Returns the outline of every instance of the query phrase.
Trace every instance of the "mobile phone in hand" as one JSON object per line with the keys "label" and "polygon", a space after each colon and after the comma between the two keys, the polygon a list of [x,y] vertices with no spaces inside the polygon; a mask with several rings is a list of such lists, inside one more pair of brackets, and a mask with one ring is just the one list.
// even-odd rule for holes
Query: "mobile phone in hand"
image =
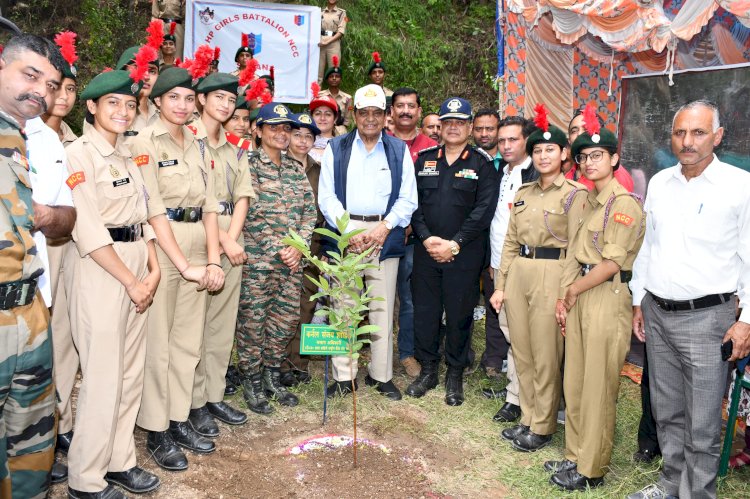
{"label": "mobile phone in hand", "polygon": [[733,342],[731,339],[721,345],[721,352],[722,360],[724,361],[728,361],[732,354],[733,350]]}

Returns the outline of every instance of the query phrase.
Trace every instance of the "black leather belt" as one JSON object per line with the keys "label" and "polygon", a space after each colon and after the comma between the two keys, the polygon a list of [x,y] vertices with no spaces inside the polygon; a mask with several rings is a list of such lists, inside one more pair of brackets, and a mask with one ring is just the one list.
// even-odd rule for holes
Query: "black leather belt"
{"label": "black leather belt", "polygon": [[178,222],[196,223],[202,220],[202,207],[188,207],[184,208],[180,207],[181,208],[166,208],[167,219]]}
{"label": "black leather belt", "polygon": [[526,245],[521,245],[519,252],[520,256],[531,259],[545,259],[558,260],[560,257],[563,250],[559,248],[534,247],[530,247]]}
{"label": "black leather belt", "polygon": [[37,285],[37,280],[35,278],[16,281],[0,284],[0,310],[9,310],[21,306],[25,306],[32,302],[35,296]]}
{"label": "black leather belt", "polygon": [[142,228],[140,224],[136,224],[131,226],[112,228],[108,228],[109,233],[113,241],[118,242],[132,242],[140,240],[142,236]]}
{"label": "black leather belt", "polygon": [[360,215],[356,215],[352,214],[349,219],[353,220],[367,222],[374,222],[383,220],[385,217],[382,215],[370,215],[366,216]]}
{"label": "black leather belt", "polygon": [[168,25],[172,22],[174,22],[177,24],[182,24],[182,20],[178,18],[159,18],[167,25]]}
{"label": "black leather belt", "polygon": [[332,31],[321,30],[321,35],[324,36],[332,36],[336,33],[333,31]]}
{"label": "black leather belt", "polygon": [[219,215],[232,215],[234,211],[234,203],[232,202],[226,202],[222,201],[218,203],[220,208]]}
{"label": "black leather belt", "polygon": [[649,292],[659,308],[666,311],[679,311],[696,310],[719,305],[727,302],[733,297],[734,293],[714,294],[705,296],[691,300],[679,301],[664,299],[657,296]]}
{"label": "black leather belt", "polygon": [[[620,278],[620,283],[628,283],[632,278],[632,271],[626,271],[622,270],[619,272]],[[592,265],[586,264],[581,266],[581,275],[584,276],[588,274],[596,265]],[[606,280],[613,283],[615,274]]]}

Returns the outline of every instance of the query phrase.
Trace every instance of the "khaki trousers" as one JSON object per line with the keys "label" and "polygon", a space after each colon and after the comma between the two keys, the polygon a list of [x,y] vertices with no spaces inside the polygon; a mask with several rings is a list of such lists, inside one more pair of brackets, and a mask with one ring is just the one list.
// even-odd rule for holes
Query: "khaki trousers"
{"label": "khaki trousers", "polygon": [[[379,261],[379,256],[369,256],[364,262],[375,264],[377,268],[365,270],[363,274],[365,286],[371,288],[371,297],[383,297],[383,301],[370,301],[369,321],[371,325],[379,326],[380,330],[370,336],[372,342],[370,346],[372,359],[368,367],[369,374],[375,381],[386,382],[391,381],[393,374],[393,323],[395,296],[399,258],[389,258],[383,261]],[[358,368],[356,361],[350,368],[351,362],[348,356],[332,356],[333,378],[337,381],[348,381],[357,376]],[[364,229],[368,230],[381,222],[372,222],[350,221],[351,229]]]}
{"label": "khaki trousers", "polygon": [[318,83],[322,85],[323,83],[323,77],[327,67],[333,67],[333,56],[337,56],[341,62],[341,41],[340,39],[326,46],[320,48],[319,68]]}
{"label": "khaki trousers", "polygon": [[55,244],[49,241],[47,246],[50,269],[50,278],[53,303],[51,318],[51,326],[53,350],[53,377],[58,396],[57,407],[59,418],[57,430],[58,434],[67,433],[73,429],[73,418],[71,397],[79,367],[79,356],[73,341],[69,308],[69,296],[72,292],[74,269],[79,257],[73,241],[69,240],[60,244]]}
{"label": "khaki trousers", "polygon": [[626,355],[629,350],[632,327],[632,300],[627,284],[619,282],[619,276],[615,276],[615,282],[606,282],[580,295],[575,305],[569,312],[566,325],[565,352],[564,392],[566,405],[566,418],[565,431],[566,443],[565,458],[578,463],[578,472],[590,478],[602,477],[606,473],[610,462],[614,435],[617,397],[619,390],[619,377]]}
{"label": "khaki trousers", "polygon": [[[242,274],[242,265],[233,266],[225,255],[221,255],[221,263],[225,276],[224,287],[216,293],[208,293],[206,301],[206,314],[203,332],[203,342],[200,360],[195,372],[192,403],[192,408],[202,408],[207,402],[216,403],[223,401],[226,382],[225,374],[229,365],[234,338],[239,302],[240,287]],[[227,231],[231,220],[231,216],[221,215],[219,219],[219,225],[221,230]],[[241,233],[237,242],[244,249],[244,239]]]}
{"label": "khaki trousers", "polygon": [[506,402],[516,405],[520,405],[519,388],[519,382],[515,364],[508,319],[504,306],[498,315],[499,326],[506,340],[509,345],[507,353],[507,375],[508,383],[505,388],[507,392],[506,398]]}
{"label": "khaki trousers", "polygon": [[555,317],[555,307],[562,269],[559,260],[533,259],[517,257],[510,268],[505,289],[505,304],[517,377],[520,389],[520,404],[522,411],[521,424],[529,426],[535,434],[548,435],[555,432],[558,408],[562,389],[561,368],[563,353],[563,338]]}
{"label": "khaki trousers", "polygon": [[[137,422],[140,427],[150,431],[163,431],[167,429],[170,421],[186,421],[191,407],[196,366],[200,360],[206,307],[207,292],[198,290],[198,285],[183,278],[163,251],[157,245],[157,254],[161,271],[161,280],[149,312],[144,386],[142,403]],[[191,265],[204,266],[207,262],[205,230],[202,223],[169,222],[178,244]]]}
{"label": "khaki trousers", "polygon": [[[77,401],[75,435],[68,454],[69,487],[84,492],[97,492],[106,488],[105,473],[124,471],[136,465],[136,458],[133,432],[142,394],[147,314],[138,314],[123,285],[90,258],[77,258],[74,270],[74,284],[70,298],[71,321],[76,325],[72,335],[79,352],[83,377]],[[113,247],[122,261],[141,280],[147,275],[148,250],[144,241],[126,243],[116,242]]]}

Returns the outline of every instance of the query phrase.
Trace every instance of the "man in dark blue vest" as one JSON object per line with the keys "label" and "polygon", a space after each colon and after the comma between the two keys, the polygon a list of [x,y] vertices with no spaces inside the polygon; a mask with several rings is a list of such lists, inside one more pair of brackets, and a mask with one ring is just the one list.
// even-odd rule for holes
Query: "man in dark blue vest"
{"label": "man in dark blue vest", "polygon": [[[322,160],[319,187],[319,206],[329,226],[336,227],[336,222],[347,210],[351,216],[347,230],[366,229],[351,239],[348,251],[359,252],[374,248],[366,260],[378,266],[364,272],[365,285],[371,288],[371,296],[382,297],[383,301],[370,302],[369,321],[381,330],[372,334],[371,352],[373,356],[364,382],[391,400],[401,400],[401,393],[392,381],[393,361],[393,315],[399,258],[405,254],[405,231],[417,206],[417,197],[414,166],[405,142],[384,133],[386,100],[383,89],[377,85],[368,85],[357,90],[354,99],[354,115],[356,128],[348,134],[334,138],[329,143]],[[357,389],[356,377],[358,365],[351,366],[348,356],[333,357],[333,375],[335,382],[327,388],[327,395],[347,394]]]}

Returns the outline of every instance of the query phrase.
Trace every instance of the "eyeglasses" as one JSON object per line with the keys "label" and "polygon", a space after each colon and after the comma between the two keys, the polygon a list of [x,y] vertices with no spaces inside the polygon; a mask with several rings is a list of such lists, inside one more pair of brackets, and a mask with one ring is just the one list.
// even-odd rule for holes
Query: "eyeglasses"
{"label": "eyeglasses", "polygon": [[589,154],[581,153],[575,156],[576,163],[581,164],[585,164],[589,158],[593,162],[597,162],[601,160],[604,154],[604,151],[595,151]]}

